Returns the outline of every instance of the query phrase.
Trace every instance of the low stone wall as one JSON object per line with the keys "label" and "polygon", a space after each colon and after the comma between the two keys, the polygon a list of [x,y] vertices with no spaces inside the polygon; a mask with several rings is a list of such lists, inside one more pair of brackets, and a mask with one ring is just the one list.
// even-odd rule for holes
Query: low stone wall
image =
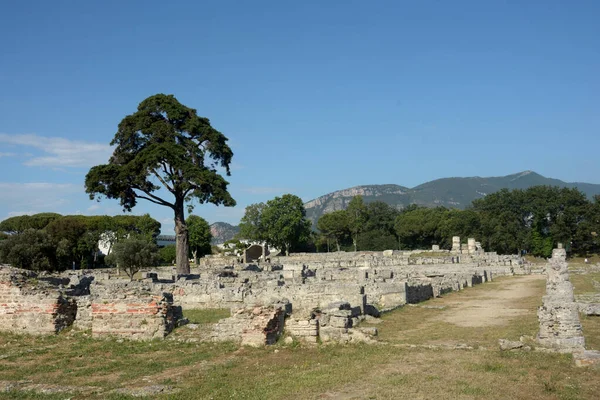
{"label": "low stone wall", "polygon": [[0,330],[17,333],[38,334],[54,334],[71,325],[75,319],[77,311],[77,305],[72,299],[68,299],[55,285],[38,278],[37,274],[30,272],[4,266],[0,270]]}
{"label": "low stone wall", "polygon": [[277,341],[283,331],[287,305],[283,303],[271,305],[256,305],[240,308],[232,312],[232,316],[228,318],[220,320],[215,326],[209,338],[203,338],[215,341],[233,341],[245,345],[256,347],[273,344]]}
{"label": "low stone wall", "polygon": [[322,310],[316,310],[310,317],[306,318],[299,317],[292,315],[286,321],[285,330],[288,335],[304,342],[311,343],[315,343],[319,340],[324,343],[333,341],[345,343],[352,342],[370,342],[372,337],[377,334],[377,328],[356,328],[359,322],[363,321],[366,317],[358,307],[352,307],[349,303],[341,302],[331,303]]}
{"label": "low stone wall", "polygon": [[123,337],[136,340],[145,340],[163,338],[175,327],[177,315],[173,307],[173,299],[171,294],[158,292],[152,285],[136,282],[95,283],[89,288],[92,294],[90,299],[91,315],[91,330],[93,337],[114,336]]}

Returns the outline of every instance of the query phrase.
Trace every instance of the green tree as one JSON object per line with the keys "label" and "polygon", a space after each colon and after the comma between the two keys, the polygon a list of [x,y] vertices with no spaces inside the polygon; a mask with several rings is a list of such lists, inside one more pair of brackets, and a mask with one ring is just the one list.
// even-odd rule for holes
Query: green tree
{"label": "green tree", "polygon": [[317,227],[322,234],[329,240],[331,239],[335,241],[337,251],[340,251],[340,241],[341,241],[350,234],[348,223],[348,213],[344,210],[338,210],[322,215],[317,222]]}
{"label": "green tree", "polygon": [[302,200],[296,195],[286,194],[281,197],[277,197],[267,202],[262,212],[261,221],[261,225],[264,229],[267,243],[271,244],[285,251],[286,255],[289,255],[290,250],[294,247],[309,239],[311,232],[311,223],[306,218],[306,214]]}
{"label": "green tree", "polygon": [[362,196],[356,196],[351,199],[346,209],[348,217],[348,226],[351,233],[354,249],[354,251],[357,251],[358,235],[364,230],[364,226],[367,220],[366,208],[363,201]]}
{"label": "green tree", "polygon": [[584,256],[594,252],[596,253],[600,252],[600,196],[595,196],[593,202],[589,202],[585,208],[583,218],[578,224],[572,240],[573,244],[573,250],[578,254]]}
{"label": "green tree", "polygon": [[11,217],[0,222],[0,232],[15,233],[19,233],[29,229],[37,229],[35,230],[43,229],[51,222],[61,217],[61,215],[56,213],[39,213],[32,215],[26,215]]}
{"label": "green tree", "polygon": [[[138,199],[143,199],[159,205],[171,208],[174,212],[175,230],[177,241],[177,273],[190,274],[189,259],[188,229],[185,220],[185,203],[190,213],[194,202],[230,206],[236,203],[227,190],[228,183],[216,170],[219,166],[230,176],[230,165],[233,154],[224,135],[212,127],[208,119],[198,116],[196,110],[183,105],[172,95],[157,94],[146,99],[139,104],[137,112],[122,119],[111,145],[117,146],[108,164],[92,167],[86,176],[85,183],[86,191],[92,198],[104,196],[108,198],[118,199],[125,210],[130,211],[137,203]],[[169,199],[158,193],[162,188],[171,194]]]}
{"label": "green tree", "polygon": [[212,236],[209,224],[205,219],[196,215],[191,215],[185,220],[188,227],[189,241],[190,252],[194,259],[194,263],[198,264],[198,258],[211,253],[211,244]]}
{"label": "green tree", "polygon": [[159,259],[158,248],[156,244],[144,238],[135,237],[126,239],[115,244],[112,253],[106,257],[106,262],[110,264],[116,265],[124,270],[131,280],[136,272],[145,267],[155,266]]}
{"label": "green tree", "polygon": [[163,247],[159,248],[159,259],[162,264],[168,265],[172,265],[176,258],[176,246],[174,245],[168,245]]}
{"label": "green tree", "polygon": [[101,232],[100,236],[103,243],[108,249],[108,253],[110,253],[113,245],[120,240],[125,239],[133,235],[137,236],[141,236],[151,241],[155,241],[160,232],[161,224],[156,220],[151,218],[149,214],[145,214],[141,216],[129,215],[105,216],[99,217],[98,227]]}
{"label": "green tree", "polygon": [[394,227],[396,217],[399,215],[399,211],[393,207],[381,201],[374,201],[365,205],[366,221],[364,227],[363,232],[359,234],[358,244],[361,249],[366,250],[379,251],[389,249],[398,249],[398,239]]}
{"label": "green tree", "polygon": [[460,210],[456,209],[452,209],[447,212],[440,228],[440,240],[439,244],[441,248],[450,249],[452,244],[451,240],[453,236],[459,236],[463,238],[468,238],[470,237],[477,238],[480,242],[482,237],[481,232],[481,226],[480,215],[472,209]]}
{"label": "green tree", "polygon": [[38,230],[29,228],[19,234],[11,235],[5,239],[0,241],[0,262],[7,263],[15,267],[32,270],[41,271],[56,271],[65,268],[58,263],[56,256],[56,247],[49,234],[42,230]]}
{"label": "green tree", "polygon": [[429,208],[419,207],[409,209],[400,213],[396,219],[395,224],[395,228],[401,248],[406,249],[423,249],[430,248],[432,244],[438,244],[442,242],[443,224],[448,215],[448,211],[445,207]]}
{"label": "green tree", "polygon": [[45,229],[50,235],[56,244],[56,252],[59,262],[65,267],[74,263],[79,264],[83,269],[86,265],[87,261],[92,259],[98,247],[98,243],[100,236],[100,232],[91,228],[89,217],[81,216],[65,216],[51,222]]}
{"label": "green tree", "polygon": [[238,236],[243,239],[261,242],[266,240],[266,235],[265,228],[263,225],[263,212],[265,208],[265,203],[257,203],[249,205],[245,209],[245,213],[240,222]]}
{"label": "green tree", "polygon": [[502,254],[516,254],[522,249],[528,249],[528,239],[533,217],[531,209],[528,205],[526,197],[522,190],[514,190],[502,189],[483,198],[473,201],[473,210],[479,214],[481,223],[481,242],[484,248]]}

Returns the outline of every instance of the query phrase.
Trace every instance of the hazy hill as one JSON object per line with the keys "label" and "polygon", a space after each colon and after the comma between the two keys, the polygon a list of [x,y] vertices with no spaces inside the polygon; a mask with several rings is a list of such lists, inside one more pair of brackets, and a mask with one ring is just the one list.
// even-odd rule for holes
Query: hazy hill
{"label": "hazy hill", "polygon": [[437,179],[417,186],[412,189],[397,185],[365,185],[337,191],[325,195],[305,203],[308,218],[315,223],[322,214],[346,208],[349,201],[356,195],[362,195],[364,202],[383,201],[400,209],[413,203],[429,207],[442,206],[462,209],[469,205],[474,200],[504,188],[513,189],[525,189],[533,186],[544,185],[577,188],[591,198],[593,195],[600,194],[600,185],[579,182],[571,183],[545,177],[532,171],[526,171],[502,177],[470,177],[462,178],[458,177]]}
{"label": "hazy hill", "polygon": [[239,231],[239,227],[223,222],[216,222],[212,224],[211,223],[210,228],[212,236],[211,244],[215,245],[217,244],[221,244],[228,240],[232,239]]}

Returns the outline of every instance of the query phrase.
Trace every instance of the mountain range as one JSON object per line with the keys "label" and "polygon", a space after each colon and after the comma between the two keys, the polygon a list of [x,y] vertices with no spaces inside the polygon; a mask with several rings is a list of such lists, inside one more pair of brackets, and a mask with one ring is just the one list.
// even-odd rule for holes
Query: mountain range
{"label": "mountain range", "polygon": [[[436,179],[411,188],[394,184],[364,185],[332,192],[305,203],[307,218],[312,222],[314,227],[319,218],[324,214],[332,211],[344,209],[354,196],[361,195],[366,203],[374,201],[382,201],[395,207],[401,209],[411,204],[416,204],[428,207],[444,206],[450,208],[456,208],[463,209],[473,201],[504,188],[511,189],[526,189],[533,186],[545,185],[572,188],[577,188],[591,199],[595,195],[600,195],[600,184],[595,184],[576,182],[565,182],[561,180],[545,177],[533,171],[525,171],[518,173],[500,177],[456,177]],[[231,225],[219,222],[214,224],[224,224],[236,228]]]}

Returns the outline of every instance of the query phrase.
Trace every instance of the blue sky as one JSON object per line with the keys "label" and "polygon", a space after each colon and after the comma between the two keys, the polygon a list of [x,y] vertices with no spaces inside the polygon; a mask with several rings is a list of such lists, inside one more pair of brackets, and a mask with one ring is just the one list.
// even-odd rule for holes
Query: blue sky
{"label": "blue sky", "polygon": [[[238,222],[247,205],[292,192],[306,201],[335,190],[363,184],[394,183],[410,187],[433,179],[451,176],[499,176],[526,170],[562,180],[600,183],[600,73],[600,3],[595,1],[295,1],[130,1],[3,1],[0,22],[0,219],[25,213],[52,211],[64,214],[116,214],[122,212],[117,200],[89,201],[82,183],[89,167],[106,162],[112,150],[108,146],[122,117],[135,111],[140,100],[157,93],[173,94],[183,103],[194,108],[229,138],[234,154],[230,191],[239,204],[234,208],[199,205],[194,212],[210,221]],[[163,231],[170,234],[173,224],[170,209],[141,201],[133,213],[148,213],[163,223]]]}

